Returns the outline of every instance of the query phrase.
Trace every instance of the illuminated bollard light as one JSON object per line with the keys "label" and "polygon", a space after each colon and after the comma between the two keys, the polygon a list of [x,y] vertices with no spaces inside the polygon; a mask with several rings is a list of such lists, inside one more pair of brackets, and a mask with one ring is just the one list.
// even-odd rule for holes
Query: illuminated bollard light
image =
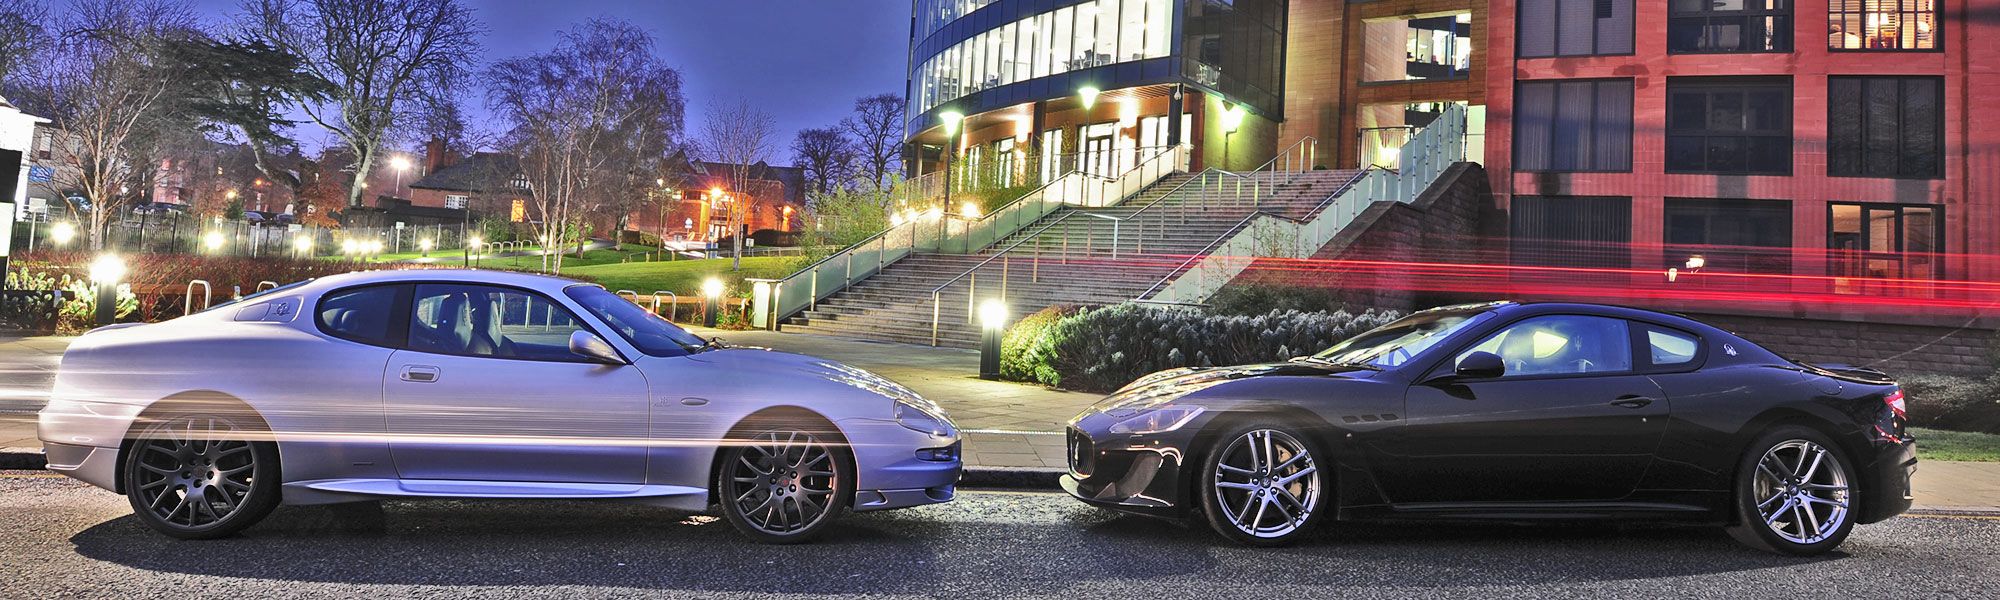
{"label": "illuminated bollard light", "polygon": [[704,308],[704,327],[713,328],[717,326],[719,301],[723,291],[723,284],[718,278],[708,278],[702,285],[701,291],[705,299]]}
{"label": "illuminated bollard light", "polygon": [[90,265],[90,277],[96,286],[96,322],[99,327],[111,324],[115,320],[116,292],[118,283],[126,273],[126,263],[115,254],[106,253],[97,257]]}
{"label": "illuminated bollard light", "polygon": [[981,327],[980,362],[980,379],[997,380],[1000,376],[1000,346],[1007,318],[1007,308],[1000,299],[988,299],[980,305],[978,314]]}

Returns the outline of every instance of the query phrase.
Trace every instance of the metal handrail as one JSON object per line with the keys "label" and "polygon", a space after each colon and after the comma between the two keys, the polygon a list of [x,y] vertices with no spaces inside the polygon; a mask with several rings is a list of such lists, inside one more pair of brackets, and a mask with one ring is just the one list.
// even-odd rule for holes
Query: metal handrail
{"label": "metal handrail", "polygon": [[265,280],[266,281],[259,281],[253,293],[260,293],[268,289],[274,289],[280,286],[276,281]]}

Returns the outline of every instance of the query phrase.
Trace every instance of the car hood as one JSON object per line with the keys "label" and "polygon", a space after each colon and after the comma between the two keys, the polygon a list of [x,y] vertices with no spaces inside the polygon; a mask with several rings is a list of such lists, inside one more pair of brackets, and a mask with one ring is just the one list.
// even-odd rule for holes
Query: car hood
{"label": "car hood", "polygon": [[1157,372],[1140,378],[1113,393],[1092,407],[1086,414],[1094,412],[1118,415],[1131,413],[1212,387],[1233,381],[1264,377],[1341,375],[1359,372],[1373,373],[1367,369],[1322,363],[1289,361],[1221,367],[1188,367]]}
{"label": "car hood", "polygon": [[863,369],[823,358],[756,347],[731,346],[726,348],[689,355],[690,359],[713,364],[736,376],[756,377],[762,375],[775,379],[804,378],[841,385],[866,391],[894,400],[899,400],[931,406],[935,405],[907,387]]}

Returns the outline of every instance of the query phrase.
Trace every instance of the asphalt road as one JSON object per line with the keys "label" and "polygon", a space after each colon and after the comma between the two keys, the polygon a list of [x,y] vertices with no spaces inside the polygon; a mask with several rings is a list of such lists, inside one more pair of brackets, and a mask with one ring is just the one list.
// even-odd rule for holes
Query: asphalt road
{"label": "asphalt road", "polygon": [[154,534],[134,521],[123,498],[45,473],[7,472],[0,482],[0,597],[278,597],[489,596],[515,598],[608,596],[749,597],[804,595],[1115,598],[1142,597],[1693,597],[2000,597],[2000,520],[1904,517],[1861,528],[1836,555],[1807,561],[1746,551],[1717,530],[1589,525],[1528,527],[1394,524],[1344,525],[1305,545],[1275,550],[1240,549],[1202,531],[1092,509],[1051,493],[970,492],[951,505],[847,517],[816,544],[782,547],[750,545],[716,519],[630,505],[571,502],[387,502],[379,511],[284,508],[241,537],[211,542],[179,542]]}

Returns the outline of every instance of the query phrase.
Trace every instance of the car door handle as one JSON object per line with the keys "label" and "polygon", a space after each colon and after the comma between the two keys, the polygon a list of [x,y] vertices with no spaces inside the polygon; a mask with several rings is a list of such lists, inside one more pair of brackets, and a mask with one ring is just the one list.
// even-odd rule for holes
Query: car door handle
{"label": "car door handle", "polygon": [[1634,395],[1622,396],[1610,403],[1610,405],[1633,409],[1642,408],[1651,404],[1655,400],[1649,397]]}
{"label": "car door handle", "polygon": [[401,371],[400,378],[404,381],[424,383],[436,382],[441,372],[436,366],[416,365],[405,365]]}

